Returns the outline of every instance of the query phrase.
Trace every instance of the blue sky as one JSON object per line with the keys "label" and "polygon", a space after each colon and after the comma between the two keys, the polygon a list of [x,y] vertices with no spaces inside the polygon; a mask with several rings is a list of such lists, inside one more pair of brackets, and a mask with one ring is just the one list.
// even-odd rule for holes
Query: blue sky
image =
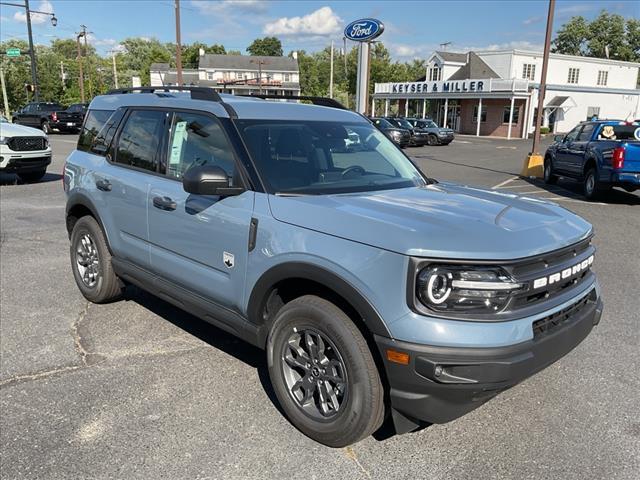
{"label": "blue sky", "polygon": [[[244,51],[254,38],[273,34],[281,39],[286,53],[291,50],[318,50],[329,44],[332,39],[341,44],[343,27],[351,21],[363,17],[373,17],[382,20],[386,28],[381,38],[396,59],[423,58],[444,42],[452,42],[448,50],[455,51],[507,48],[529,48],[540,49],[544,40],[545,19],[548,4],[545,0],[527,1],[356,1],[339,1],[181,0],[183,43],[198,41],[223,44],[226,48]],[[90,40],[102,54],[118,47],[119,41],[129,36],[154,37],[162,41],[175,41],[173,0],[31,0],[31,9],[55,12],[59,22],[57,27],[52,27],[48,18],[36,15],[33,19],[35,42],[47,43],[54,38],[73,38],[81,23],[87,25],[92,33]],[[556,4],[555,29],[575,14],[593,18],[602,9],[628,17],[640,17],[640,2],[623,1],[577,1],[559,0]],[[26,39],[26,27],[21,9],[0,5],[0,40],[11,38]]]}

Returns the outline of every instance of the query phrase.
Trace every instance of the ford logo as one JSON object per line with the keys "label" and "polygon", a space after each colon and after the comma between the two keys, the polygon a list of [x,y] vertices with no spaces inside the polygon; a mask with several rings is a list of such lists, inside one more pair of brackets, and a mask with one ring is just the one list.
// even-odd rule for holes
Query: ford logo
{"label": "ford logo", "polygon": [[354,41],[366,41],[374,39],[383,33],[384,29],[383,23],[375,19],[368,18],[366,19],[362,19],[352,22],[345,28],[344,33],[345,37]]}

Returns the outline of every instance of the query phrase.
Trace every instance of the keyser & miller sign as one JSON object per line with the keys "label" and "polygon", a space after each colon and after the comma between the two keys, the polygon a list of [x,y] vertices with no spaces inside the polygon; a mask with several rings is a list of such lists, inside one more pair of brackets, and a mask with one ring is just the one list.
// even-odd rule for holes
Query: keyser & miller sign
{"label": "keyser & miller sign", "polygon": [[485,80],[463,80],[459,81],[448,81],[426,82],[405,82],[376,85],[383,88],[377,88],[375,93],[427,93],[450,92],[458,92],[462,93],[469,92],[485,92],[489,91]]}

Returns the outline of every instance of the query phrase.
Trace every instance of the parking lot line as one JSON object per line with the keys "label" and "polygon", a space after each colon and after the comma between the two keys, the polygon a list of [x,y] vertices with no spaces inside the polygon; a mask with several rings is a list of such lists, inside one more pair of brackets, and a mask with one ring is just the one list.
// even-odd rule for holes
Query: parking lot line
{"label": "parking lot line", "polygon": [[514,176],[510,178],[490,188],[494,189],[497,189],[502,187],[515,180],[519,178],[518,176]]}

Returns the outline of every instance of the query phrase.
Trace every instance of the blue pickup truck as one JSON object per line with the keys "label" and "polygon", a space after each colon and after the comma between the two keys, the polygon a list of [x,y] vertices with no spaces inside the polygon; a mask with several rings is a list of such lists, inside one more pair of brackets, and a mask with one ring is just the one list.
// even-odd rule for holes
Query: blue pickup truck
{"label": "blue pickup truck", "polygon": [[611,120],[583,121],[565,135],[555,136],[553,144],[549,146],[545,154],[544,165],[544,181],[549,184],[554,184],[560,176],[574,178],[583,182],[584,196],[591,201],[612,187],[621,187],[630,192],[640,189],[640,123]]}

